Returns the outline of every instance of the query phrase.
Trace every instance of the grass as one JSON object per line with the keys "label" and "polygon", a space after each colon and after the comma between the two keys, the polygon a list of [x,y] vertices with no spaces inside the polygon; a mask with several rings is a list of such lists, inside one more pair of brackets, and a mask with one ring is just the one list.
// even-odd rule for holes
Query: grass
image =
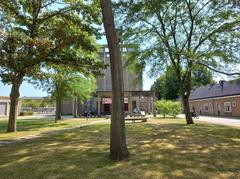
{"label": "grass", "polygon": [[181,119],[156,119],[146,123],[127,124],[126,128],[128,148],[131,154],[129,158],[120,162],[113,162],[108,160],[109,144],[109,124],[98,124],[77,129],[50,136],[0,147],[0,178],[22,178],[26,179],[35,178],[218,178],[240,178],[240,129],[217,125],[199,123],[192,125],[185,125],[185,121]]}
{"label": "grass", "polygon": [[34,118],[20,117],[21,118],[17,120],[17,132],[13,133],[6,133],[7,125],[7,119],[5,118],[0,118],[0,141],[3,140],[14,140],[19,138],[33,135],[37,135],[41,133],[56,130],[60,130],[64,128],[67,128],[79,126],[79,125],[88,123],[92,121],[100,120],[100,118],[89,118],[87,121],[86,118],[68,119],[63,119],[58,121],[58,123],[54,123],[54,119],[52,118],[41,118],[37,119],[33,117]]}

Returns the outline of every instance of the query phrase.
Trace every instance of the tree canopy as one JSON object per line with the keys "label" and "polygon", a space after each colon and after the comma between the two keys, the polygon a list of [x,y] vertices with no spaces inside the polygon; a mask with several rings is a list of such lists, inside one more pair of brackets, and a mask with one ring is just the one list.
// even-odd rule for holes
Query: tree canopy
{"label": "tree canopy", "polygon": [[[148,64],[152,65],[152,73],[157,74],[171,64],[175,72],[177,78],[180,84],[180,92],[182,99],[187,122],[189,124],[193,123],[189,107],[188,100],[192,86],[191,82],[193,67],[201,65],[219,72],[222,69],[227,69],[227,64],[239,63],[239,29],[240,22],[239,9],[230,2],[232,1],[222,0],[175,0],[171,1],[165,0],[152,0],[134,1],[120,0],[118,4],[119,20],[121,25],[124,26],[125,37],[128,43],[138,44],[141,47],[139,53],[139,59],[143,65]],[[229,75],[239,74],[230,72]]]}
{"label": "tree canopy", "polygon": [[84,74],[88,74],[93,73],[97,75],[99,71],[105,65],[96,57],[97,49],[95,39],[100,36],[96,27],[101,22],[99,16],[100,11],[98,5],[93,1],[84,1],[78,0],[66,1],[58,0],[54,1],[50,0],[31,0],[33,1],[25,0],[20,1],[14,0],[1,0],[0,3],[1,12],[0,16],[5,18],[1,25],[3,27],[0,31],[0,78],[5,83],[12,84],[12,90],[10,96],[11,102],[8,131],[11,132],[16,130],[16,112],[19,95],[19,89],[22,82],[26,77],[35,78],[41,78],[46,65],[60,64],[74,68]]}
{"label": "tree canopy", "polygon": [[[160,99],[172,100],[176,100],[180,95],[180,85],[174,70],[170,65],[165,72],[158,78],[156,80],[152,86],[151,85],[151,90],[154,90],[157,98]],[[197,66],[193,69],[192,76],[192,88],[194,88],[207,85],[208,84],[214,83],[213,76],[210,70],[205,67],[201,66]]]}
{"label": "tree canopy", "polygon": [[90,75],[84,75],[73,69],[68,67],[69,68],[58,66],[53,66],[53,68],[48,69],[48,71],[46,74],[45,78],[38,81],[33,81],[34,84],[45,91],[50,94],[52,99],[55,100],[56,108],[56,118],[55,123],[58,119],[62,119],[61,118],[62,103],[64,99],[73,100],[77,100],[82,103],[86,100],[90,98],[95,91],[96,89],[96,82],[94,76]]}

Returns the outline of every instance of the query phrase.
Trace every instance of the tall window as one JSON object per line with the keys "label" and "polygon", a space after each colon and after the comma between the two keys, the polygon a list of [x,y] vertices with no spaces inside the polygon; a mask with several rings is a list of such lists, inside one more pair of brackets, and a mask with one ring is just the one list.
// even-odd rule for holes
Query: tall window
{"label": "tall window", "polygon": [[205,103],[204,106],[204,111],[207,112],[208,112],[209,108],[208,107],[208,103]]}
{"label": "tall window", "polygon": [[231,102],[225,102],[224,105],[224,111],[227,112],[231,112],[232,111]]}
{"label": "tall window", "polygon": [[218,111],[221,111],[221,105],[217,103],[216,106]]}

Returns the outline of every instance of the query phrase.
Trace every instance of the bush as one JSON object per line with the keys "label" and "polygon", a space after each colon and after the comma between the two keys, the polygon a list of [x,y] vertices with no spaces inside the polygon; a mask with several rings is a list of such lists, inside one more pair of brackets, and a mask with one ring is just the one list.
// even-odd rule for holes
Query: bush
{"label": "bush", "polygon": [[33,115],[33,112],[31,111],[27,111],[25,112],[20,112],[19,115],[20,116]]}
{"label": "bush", "polygon": [[182,111],[180,102],[178,102],[167,100],[159,100],[161,101],[157,101],[156,104],[157,109],[161,110],[160,111],[160,115],[161,113],[164,117],[164,119],[166,115],[172,116],[172,117],[176,118],[177,115],[181,113],[181,111]]}

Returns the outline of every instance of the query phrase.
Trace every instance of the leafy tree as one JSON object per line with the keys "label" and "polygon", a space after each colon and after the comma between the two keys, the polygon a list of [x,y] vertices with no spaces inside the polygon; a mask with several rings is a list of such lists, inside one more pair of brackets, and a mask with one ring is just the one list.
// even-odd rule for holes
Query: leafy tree
{"label": "leafy tree", "polygon": [[164,99],[163,94],[164,80],[162,76],[158,78],[154,81],[154,82],[150,89],[152,90],[150,91],[155,91],[155,95],[157,98],[157,99],[161,100],[159,99]]}
{"label": "leafy tree", "polygon": [[119,41],[115,27],[114,20],[114,16],[112,10],[112,5],[111,0],[100,0],[100,3],[102,11],[104,27],[108,44],[110,56],[111,75],[112,83],[112,111],[111,120],[110,143],[110,159],[115,160],[121,160],[128,157],[129,153],[127,147],[125,133],[124,105],[124,92],[123,73],[120,48]]}
{"label": "leafy tree", "polygon": [[26,99],[22,101],[22,106],[25,107],[30,107],[34,110],[36,110],[39,106],[40,108],[40,106],[42,102],[42,100],[36,100],[30,99]]}
{"label": "leafy tree", "polygon": [[62,101],[65,99],[69,99],[78,100],[82,102],[87,99],[89,99],[96,88],[95,78],[91,76],[88,76],[81,74],[74,70],[69,68],[60,67],[56,67],[52,70],[49,70],[46,80],[43,80],[38,83],[38,86],[48,92],[56,102],[56,111],[55,122],[57,122],[57,120],[61,119]]}
{"label": "leafy tree", "polygon": [[[171,66],[167,68],[166,72],[161,75],[154,83],[151,88],[151,90],[154,90],[157,98],[159,99],[174,100],[179,97],[180,91],[180,85],[175,73],[174,69]],[[201,66],[195,66],[195,67],[192,72],[192,87],[197,87],[202,86],[213,83],[214,82],[212,74],[210,70],[205,67]]]}
{"label": "leafy tree", "polygon": [[176,117],[176,116],[182,113],[182,107],[180,102],[176,101],[172,101],[170,104],[171,111],[170,109],[169,115],[174,117],[175,119]]}
{"label": "leafy tree", "polygon": [[[180,93],[183,104],[187,124],[193,124],[188,101],[192,85],[192,72],[195,67],[201,65],[220,73],[224,63],[224,69],[228,68],[226,63],[235,63],[239,62],[239,26],[240,22],[239,9],[227,0],[174,0],[170,1],[166,0],[149,0],[137,1],[119,0],[118,9],[116,9],[119,13],[120,19],[125,28],[125,36],[129,43],[137,44],[141,47],[139,61],[145,61],[141,64],[151,64],[153,73],[158,73],[167,66],[171,65],[175,72],[178,81],[180,85]],[[240,73],[235,73],[222,72],[232,76]]]}
{"label": "leafy tree", "polygon": [[151,90],[154,90],[157,98],[159,99],[174,100],[179,96],[179,94],[180,86],[175,74],[175,73],[172,68],[168,68],[166,72],[159,77],[154,83],[151,88]]}
{"label": "leafy tree", "polygon": [[70,86],[71,90],[69,91],[69,95],[73,100],[74,98],[74,112],[73,114],[75,118],[78,116],[78,112],[77,103],[79,102],[83,104],[84,101],[92,97],[92,94],[95,92],[96,88],[96,81],[94,77],[90,76],[88,77],[80,76],[76,74],[74,74],[73,76],[72,74],[70,81],[72,82]]}
{"label": "leafy tree", "polygon": [[21,102],[21,106],[24,107],[31,107],[34,111],[38,109],[37,108],[41,107],[45,108],[49,106],[54,106],[54,105],[51,100],[47,98],[42,98],[44,99],[23,99]]}
{"label": "leafy tree", "polygon": [[31,0],[33,1],[25,0],[18,1],[16,0],[1,0],[0,7],[1,11],[0,16],[5,18],[1,25],[3,27],[0,31],[0,76],[3,83],[12,84],[11,95],[10,93],[11,102],[9,120],[7,132],[11,132],[16,131],[16,120],[17,116],[16,112],[19,98],[19,89],[23,81],[28,77],[38,78],[42,77],[43,70],[46,65],[53,64],[63,64],[77,69],[83,73],[97,73],[103,65],[100,61],[95,58],[95,54],[97,50],[93,35],[98,36],[97,30],[93,25],[99,24],[99,11],[96,5],[92,1],[85,2],[78,0],[69,1],[55,0]]}
{"label": "leafy tree", "polygon": [[55,105],[54,101],[50,98],[48,96],[47,98],[44,98],[43,101],[42,99],[39,107],[45,108],[48,107],[54,107]]}
{"label": "leafy tree", "polygon": [[156,102],[156,107],[160,110],[160,114],[162,114],[165,119],[165,117],[166,115],[170,113],[170,110],[168,105],[166,104],[169,103],[165,100],[161,100]]}
{"label": "leafy tree", "polygon": [[204,86],[209,84],[214,83],[212,72],[207,68],[203,66],[194,66],[192,73],[192,87],[197,87]]}

